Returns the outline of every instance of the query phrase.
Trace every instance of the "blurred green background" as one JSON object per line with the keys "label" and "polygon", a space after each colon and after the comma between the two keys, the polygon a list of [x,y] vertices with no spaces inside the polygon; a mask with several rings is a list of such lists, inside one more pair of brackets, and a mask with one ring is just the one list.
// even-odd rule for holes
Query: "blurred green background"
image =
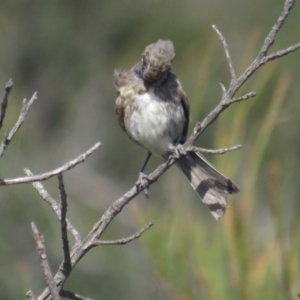
{"label": "blurred green background", "polygon": [[[15,123],[24,97],[28,98],[37,90],[39,98],[30,110],[24,125],[2,157],[1,178],[22,176],[24,167],[30,168],[33,173],[41,173],[59,166],[87,149],[99,140],[103,143],[102,148],[84,163],[64,176],[69,202],[68,217],[84,237],[112,202],[129,189],[135,182],[146,153],[131,142],[119,127],[114,110],[115,94],[112,77],[114,68],[128,69],[138,61],[145,46],[159,39],[170,39],[174,42],[176,53],[173,69],[181,80],[189,98],[191,107],[191,130],[196,121],[205,117],[221,98],[220,81],[228,85],[230,76],[222,47],[210,25],[216,24],[227,40],[238,75],[251,63],[282,8],[284,1],[264,0],[211,0],[95,1],[63,0],[42,1],[32,0],[2,0],[0,12],[0,84],[4,95],[4,87],[9,78],[13,78],[14,84],[2,134]],[[217,168],[236,182],[242,192],[229,199],[231,206],[222,221],[216,222],[175,167],[168,170],[150,190],[150,201],[141,195],[132,201],[107,229],[103,239],[114,239],[130,235],[154,218],[156,224],[138,240],[124,246],[104,246],[94,249],[81,260],[64,287],[92,299],[181,299],[231,299],[296,299],[300,288],[299,250],[300,246],[300,161],[299,157],[300,135],[300,84],[300,51],[259,69],[238,95],[254,90],[259,94],[256,98],[231,106],[201,137],[197,145],[209,148],[229,147],[241,143],[243,149],[220,156],[206,156]],[[22,299],[30,288],[39,296],[45,285],[29,223],[33,220],[45,237],[49,259],[54,273],[62,259],[59,224],[51,210],[39,197],[31,185],[0,187],[0,299]],[[271,51],[278,50],[299,42],[300,30],[299,20],[300,6],[297,2]],[[56,178],[43,183],[51,195],[59,200]],[[147,169],[148,173],[161,162],[161,158],[153,158]]]}

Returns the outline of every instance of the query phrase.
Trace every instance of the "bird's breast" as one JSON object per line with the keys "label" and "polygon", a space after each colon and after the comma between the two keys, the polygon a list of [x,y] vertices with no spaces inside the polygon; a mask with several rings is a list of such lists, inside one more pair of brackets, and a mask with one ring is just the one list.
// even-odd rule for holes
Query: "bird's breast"
{"label": "bird's breast", "polygon": [[163,155],[174,150],[174,146],[179,143],[180,139],[181,139],[185,121],[184,111],[179,99],[169,99],[163,100],[158,97],[152,92],[145,92],[145,93],[134,96],[134,101],[129,101],[125,107],[124,123],[129,136],[141,146],[151,152],[159,155]]}

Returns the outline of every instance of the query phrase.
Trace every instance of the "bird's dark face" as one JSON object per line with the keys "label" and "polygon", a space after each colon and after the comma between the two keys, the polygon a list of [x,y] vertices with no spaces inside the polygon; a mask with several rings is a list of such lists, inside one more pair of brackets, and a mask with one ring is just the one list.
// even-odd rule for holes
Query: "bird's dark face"
{"label": "bird's dark face", "polygon": [[174,47],[172,42],[167,40],[159,40],[159,41],[148,46],[146,48],[142,55],[142,70],[141,74],[144,80],[151,83],[161,80],[165,75],[167,75],[171,68],[172,61],[175,56],[175,52]]}

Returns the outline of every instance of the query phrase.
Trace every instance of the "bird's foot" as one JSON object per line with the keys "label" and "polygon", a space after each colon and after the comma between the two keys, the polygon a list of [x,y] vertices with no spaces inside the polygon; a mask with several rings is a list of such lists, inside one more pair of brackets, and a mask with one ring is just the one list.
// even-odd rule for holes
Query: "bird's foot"
{"label": "bird's foot", "polygon": [[185,156],[187,153],[185,149],[184,150],[183,145],[179,144],[178,144],[175,149],[174,152],[174,153],[177,159],[178,158],[181,156]]}
{"label": "bird's foot", "polygon": [[148,190],[149,192],[149,190],[148,186],[149,182],[150,181],[148,176],[145,173],[141,172],[139,174],[139,178],[137,184],[140,185],[141,188],[144,192],[147,198],[149,198]]}

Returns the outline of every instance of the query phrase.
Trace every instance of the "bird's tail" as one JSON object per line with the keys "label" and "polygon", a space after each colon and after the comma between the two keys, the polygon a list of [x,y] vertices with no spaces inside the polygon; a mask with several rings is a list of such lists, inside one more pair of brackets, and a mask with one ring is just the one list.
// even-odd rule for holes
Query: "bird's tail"
{"label": "bird's tail", "polygon": [[180,157],[176,164],[179,168],[185,175],[188,179],[190,183],[193,188],[201,198],[204,203],[205,203],[212,214],[217,220],[221,219],[225,213],[227,205],[227,195],[239,192],[239,190],[232,181],[227,178],[219,172],[201,156],[194,152],[188,152],[188,154],[180,156]]}

